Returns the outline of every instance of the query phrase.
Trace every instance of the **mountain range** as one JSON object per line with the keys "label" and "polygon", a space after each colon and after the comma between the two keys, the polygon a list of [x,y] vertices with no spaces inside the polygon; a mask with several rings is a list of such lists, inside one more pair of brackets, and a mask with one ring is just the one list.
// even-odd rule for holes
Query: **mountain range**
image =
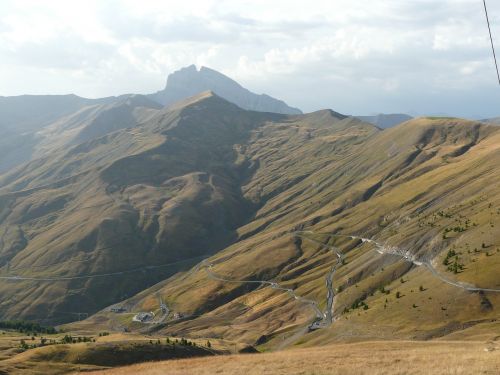
{"label": "mountain range", "polygon": [[[3,156],[0,166],[0,320],[17,319],[33,320],[46,324],[69,323],[64,330],[103,330],[145,332],[180,337],[221,339],[263,349],[276,349],[296,344],[317,345],[341,340],[384,339],[478,338],[498,329],[500,245],[500,193],[499,189],[500,127],[488,123],[452,118],[420,117],[383,130],[380,126],[327,109],[305,114],[267,96],[257,97],[229,79],[204,92],[221,74],[191,66],[169,76],[166,89],[153,95],[132,95],[90,100],[74,96],[0,97],[0,127]],[[155,317],[149,322],[136,318],[148,313]]]}

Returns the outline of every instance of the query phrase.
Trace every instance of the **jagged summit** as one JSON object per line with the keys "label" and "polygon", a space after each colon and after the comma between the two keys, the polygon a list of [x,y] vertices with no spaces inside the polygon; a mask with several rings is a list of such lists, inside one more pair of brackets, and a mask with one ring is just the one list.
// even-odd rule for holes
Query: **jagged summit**
{"label": "jagged summit", "polygon": [[202,67],[198,70],[194,64],[179,70],[169,75],[167,81],[165,89],[148,96],[152,99],[163,105],[168,106],[183,99],[191,97],[201,92],[212,91],[219,96],[235,104],[244,109],[265,112],[271,112],[285,114],[298,114],[302,113],[299,109],[290,107],[284,102],[264,94],[259,95],[251,92],[232,79],[212,69],[206,67]]}

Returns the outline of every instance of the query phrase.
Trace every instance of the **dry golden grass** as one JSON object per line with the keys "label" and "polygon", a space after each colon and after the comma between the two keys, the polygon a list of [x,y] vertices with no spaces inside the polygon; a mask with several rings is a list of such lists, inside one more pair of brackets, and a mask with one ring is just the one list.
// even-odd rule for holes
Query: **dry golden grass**
{"label": "dry golden grass", "polygon": [[380,375],[403,374],[413,375],[426,374],[447,375],[500,374],[500,345],[493,343],[465,342],[370,342],[351,344],[341,344],[323,347],[290,350],[272,353],[223,356],[217,357],[170,361],[142,364],[99,372],[103,374],[134,374],[155,375],[159,374],[180,375],[244,374],[281,375],[299,374],[304,375],[332,375],[336,374],[349,375]]}
{"label": "dry golden grass", "polygon": [[[0,374],[8,374],[55,375],[75,372],[105,369],[149,361],[157,361],[175,358],[198,357],[219,353],[229,353],[227,343],[216,340],[211,340],[211,350],[205,349],[206,340],[189,340],[197,346],[188,346],[179,344],[175,346],[168,344],[165,340],[136,334],[113,334],[98,338],[96,342],[49,345],[23,351],[19,346],[21,338],[30,344],[30,338],[13,332],[6,332],[0,335]],[[242,350],[242,346],[232,346],[237,350]],[[62,338],[53,334],[50,338]]]}

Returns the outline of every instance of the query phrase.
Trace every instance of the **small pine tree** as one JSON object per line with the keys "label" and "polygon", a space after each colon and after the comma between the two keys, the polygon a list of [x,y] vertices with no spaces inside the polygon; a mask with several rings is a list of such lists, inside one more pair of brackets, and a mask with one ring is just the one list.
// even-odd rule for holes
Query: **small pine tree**
{"label": "small pine tree", "polygon": [[397,292],[396,293],[396,297],[398,300],[401,296],[401,295],[399,291]]}
{"label": "small pine tree", "polygon": [[206,344],[207,348],[211,348],[211,344],[210,341],[207,341],[207,346]]}

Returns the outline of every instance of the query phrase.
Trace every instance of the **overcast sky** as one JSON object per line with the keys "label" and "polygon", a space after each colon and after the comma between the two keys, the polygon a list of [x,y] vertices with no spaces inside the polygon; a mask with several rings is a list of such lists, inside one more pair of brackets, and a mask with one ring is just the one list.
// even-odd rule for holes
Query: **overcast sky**
{"label": "overcast sky", "polygon": [[[150,93],[163,88],[167,74],[191,63],[208,66],[230,76],[252,91],[270,94],[306,111],[329,108],[348,114],[370,114],[382,112],[404,112],[412,114],[445,114],[469,117],[500,117],[500,87],[496,79],[483,8],[482,0],[312,0],[190,1],[147,0],[45,1],[0,0],[0,95],[75,93],[89,98],[132,93]],[[500,53],[500,0],[488,0],[493,32]]]}

